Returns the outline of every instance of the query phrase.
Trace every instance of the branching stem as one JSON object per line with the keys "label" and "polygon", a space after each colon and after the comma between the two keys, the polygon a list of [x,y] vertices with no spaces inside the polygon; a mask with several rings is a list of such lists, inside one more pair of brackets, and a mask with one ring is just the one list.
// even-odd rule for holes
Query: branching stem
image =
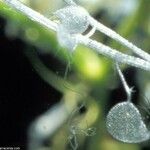
{"label": "branching stem", "polygon": [[[109,47],[87,37],[90,35],[86,36],[80,35],[76,35],[76,37],[78,41],[78,43],[82,44],[95,50],[99,53],[104,55],[114,60],[114,61],[130,65],[135,67],[140,68],[144,70],[150,71],[150,55],[142,50],[138,48],[134,45],[110,29],[106,27],[100,23],[96,21],[96,20],[89,16],[90,20],[90,21],[93,25],[97,29],[107,35],[124,45],[131,49],[137,54],[141,57],[143,58],[143,59],[125,54]],[[11,7],[21,12],[31,19],[32,20],[37,22],[43,26],[47,28],[57,32],[57,31],[59,24],[56,23],[50,20],[39,13],[26,6],[17,0],[5,0],[5,4],[6,3]],[[94,29],[90,34],[91,36],[94,32]]]}

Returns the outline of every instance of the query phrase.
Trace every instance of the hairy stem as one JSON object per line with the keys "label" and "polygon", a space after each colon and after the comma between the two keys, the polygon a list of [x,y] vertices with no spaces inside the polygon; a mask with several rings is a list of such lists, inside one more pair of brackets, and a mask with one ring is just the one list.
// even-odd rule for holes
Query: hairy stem
{"label": "hairy stem", "polygon": [[107,27],[102,24],[91,17],[90,16],[90,21],[97,29],[98,30],[103,33],[115,40],[128,48],[131,49],[131,50],[142,58],[150,62],[150,55],[146,52],[145,52],[141,49],[137,47],[133,44],[124,38],[114,31]]}
{"label": "hairy stem", "polygon": [[144,70],[150,71],[150,62],[144,60],[137,57],[132,56],[119,52],[118,51],[107,46],[101,43],[94,40],[92,40],[89,38],[85,38],[84,36],[80,35],[79,39],[78,37],[80,43],[91,48],[95,50],[99,53],[104,55],[116,61],[117,62],[118,62],[130,65],[135,67],[140,68]]}
{"label": "hairy stem", "polygon": [[[116,50],[102,44],[101,43],[91,39],[87,37],[82,35],[78,35],[77,38],[79,43],[91,48],[95,50],[99,53],[104,55],[112,59],[117,62],[123,63],[139,68],[149,71],[150,71],[150,61],[150,55],[142,50],[138,48],[131,43],[126,40],[116,33],[110,29],[99,23],[94,19],[91,17],[90,17],[93,22],[93,25],[96,26],[97,29],[114,39],[126,46],[130,48],[136,53],[140,55],[140,56],[145,59],[140,59],[140,58],[124,54],[124,53],[119,52]],[[58,24],[50,20],[39,13],[26,6],[20,2],[16,0],[5,0],[6,3],[10,6],[16,9],[21,12],[27,16],[32,20],[37,22],[43,26],[54,31],[57,31]]]}
{"label": "hairy stem", "polygon": [[37,22],[43,26],[47,27],[49,29],[56,31],[57,25],[57,24],[45,17],[39,13],[26,6],[20,2],[18,1],[20,0],[5,0],[5,4],[6,3],[13,8],[14,8],[19,11],[26,15],[27,16],[32,20]]}

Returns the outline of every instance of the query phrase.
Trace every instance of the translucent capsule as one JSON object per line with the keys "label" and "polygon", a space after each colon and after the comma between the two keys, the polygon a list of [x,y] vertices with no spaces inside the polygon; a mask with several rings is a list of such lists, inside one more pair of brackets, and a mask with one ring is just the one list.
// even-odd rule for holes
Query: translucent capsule
{"label": "translucent capsule", "polygon": [[72,51],[76,48],[77,44],[77,38],[69,33],[68,32],[65,28],[64,30],[64,27],[60,25],[58,28],[57,33],[57,37],[58,41],[61,46],[66,48],[70,50],[71,51]]}
{"label": "translucent capsule", "polygon": [[143,121],[141,115],[139,111],[133,103],[129,102],[123,102],[114,106],[109,112],[107,116],[106,123],[108,132],[116,139],[122,141],[122,142],[133,143],[139,143],[149,139],[150,138],[150,134]]}
{"label": "translucent capsule", "polygon": [[54,14],[60,19],[61,23],[66,30],[71,34],[83,33],[88,27],[89,25],[88,17],[89,15],[87,11],[83,8],[79,6],[74,6],[74,5],[72,6],[68,6],[55,12]]}

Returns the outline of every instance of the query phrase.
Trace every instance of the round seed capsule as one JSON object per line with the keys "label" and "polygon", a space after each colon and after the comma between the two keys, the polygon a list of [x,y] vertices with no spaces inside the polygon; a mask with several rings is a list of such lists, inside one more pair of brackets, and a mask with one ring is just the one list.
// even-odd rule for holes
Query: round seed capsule
{"label": "round seed capsule", "polygon": [[131,143],[139,143],[149,139],[150,138],[150,134],[143,121],[141,115],[139,111],[133,103],[129,102],[123,102],[114,106],[108,113],[106,123],[108,132],[116,139],[124,142]]}
{"label": "round seed capsule", "polygon": [[79,6],[68,6],[55,12],[55,14],[61,21],[61,23],[66,30],[71,34],[83,33],[88,27],[89,25],[88,17],[89,15],[87,11],[83,8]]}

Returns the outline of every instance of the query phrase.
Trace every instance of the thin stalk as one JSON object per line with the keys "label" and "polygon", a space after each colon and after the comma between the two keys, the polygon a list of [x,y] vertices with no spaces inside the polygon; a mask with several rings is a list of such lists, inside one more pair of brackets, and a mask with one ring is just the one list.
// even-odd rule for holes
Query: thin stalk
{"label": "thin stalk", "polygon": [[117,62],[116,64],[116,68],[122,83],[124,88],[127,95],[127,101],[130,102],[131,100],[132,92],[132,88],[129,88],[129,87],[125,78]]}

